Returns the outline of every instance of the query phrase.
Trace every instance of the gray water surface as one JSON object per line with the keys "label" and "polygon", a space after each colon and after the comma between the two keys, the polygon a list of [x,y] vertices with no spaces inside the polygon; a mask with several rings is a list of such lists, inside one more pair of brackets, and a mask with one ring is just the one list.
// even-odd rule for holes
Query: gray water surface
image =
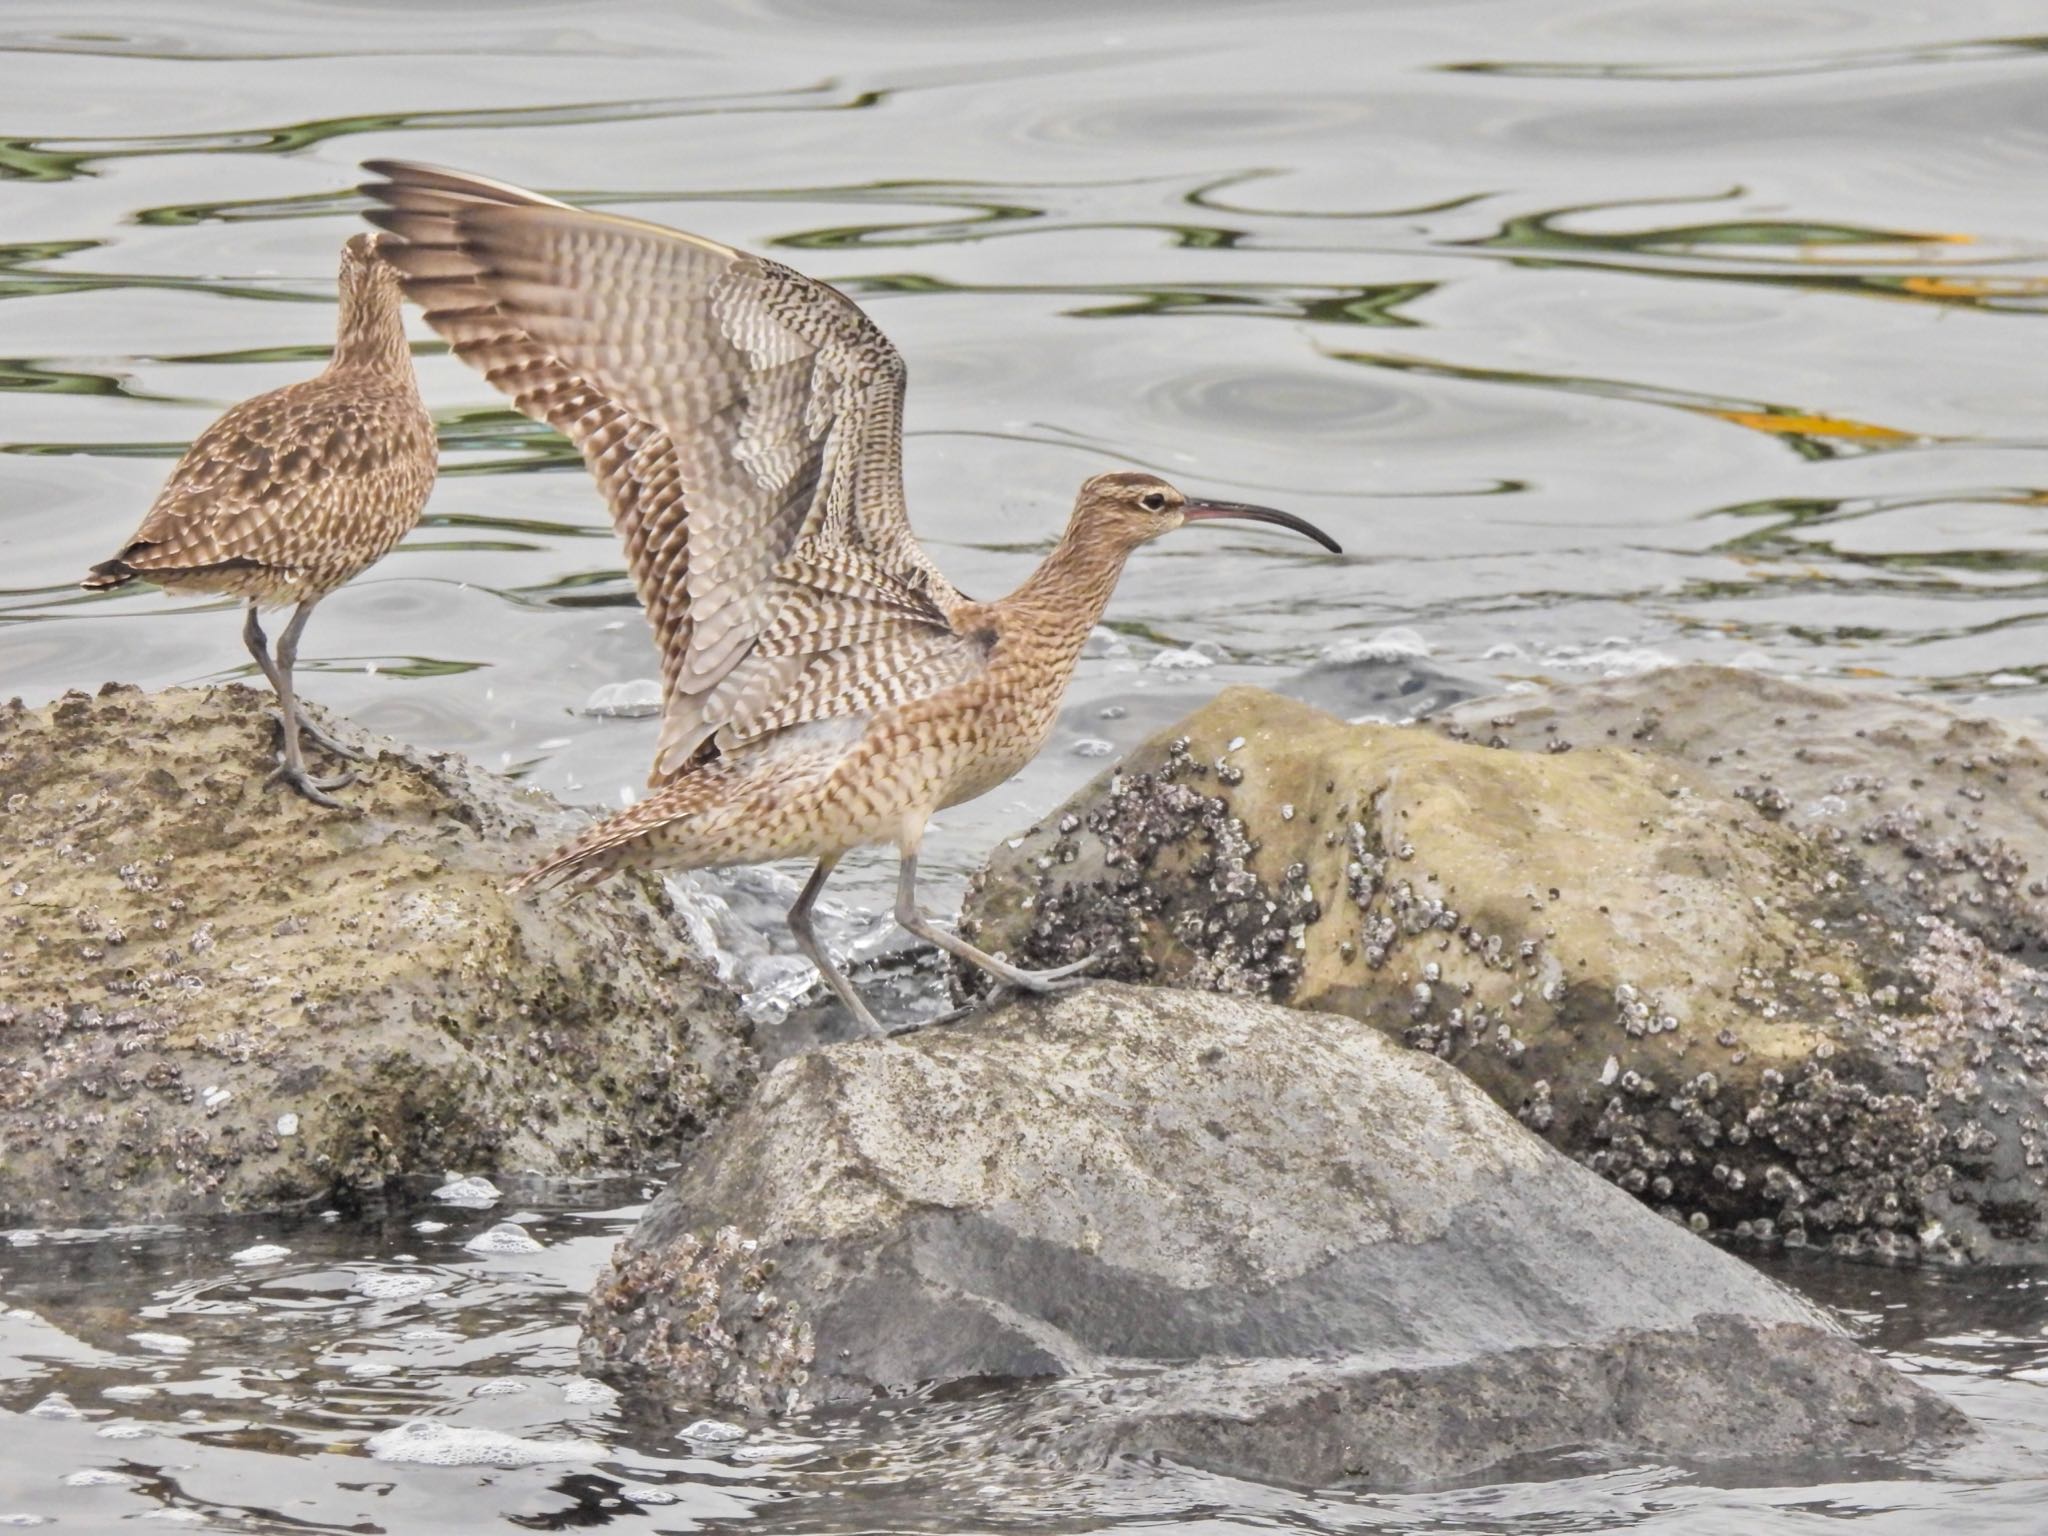
{"label": "gray water surface", "polygon": [[[2048,8],[2032,3],[1427,0],[1423,3],[760,3],[8,1],[0,26],[0,692],[38,700],[114,677],[154,686],[251,677],[228,606],[136,590],[90,598],[72,584],[129,532],[179,451],[226,404],[316,370],[331,336],[334,252],[358,221],[357,161],[399,155],[462,166],[773,253],[858,295],[909,360],[909,486],[919,530],[953,580],[975,596],[1008,591],[1056,536],[1080,479],[1121,463],[1314,517],[1352,551],[1341,561],[1275,534],[1190,529],[1134,559],[1055,746],[1025,777],[946,817],[927,860],[941,906],[982,852],[1102,765],[1077,750],[1237,681],[1288,681],[1323,654],[1397,627],[1474,685],[1619,672],[1684,657],[1865,678],[2031,718],[2048,712],[2048,332]],[[1982,1532],[2048,1529],[2048,1272],[1931,1275],[1800,1261],[1787,1275],[1989,1425],[1981,1445],[1934,1462],[1727,1477],[1665,1467],[1573,1472],[1409,1497],[1302,1495],[1156,1468],[1065,1486],[975,1452],[971,1409],[900,1432],[865,1421],[692,1447],[574,1382],[573,1308],[641,1190],[563,1189],[420,1233],[428,1212],[46,1236],[1,1255],[0,1510],[100,1531],[152,1514],[241,1531],[758,1528],[820,1531],[1194,1525],[1388,1531]],[[395,555],[321,608],[300,663],[307,694],[401,738],[470,753],[568,797],[612,807],[641,785],[653,723],[581,714],[594,690],[656,670],[614,539],[580,467],[415,327],[447,466],[423,527]],[[500,1471],[375,1460],[371,1438],[415,1416],[518,1437],[588,1440],[588,1459]],[[834,880],[850,925],[885,905],[891,870],[876,857]],[[539,1254],[471,1254],[460,1245],[513,1209],[532,1215]],[[291,1253],[238,1263],[262,1239]]]}

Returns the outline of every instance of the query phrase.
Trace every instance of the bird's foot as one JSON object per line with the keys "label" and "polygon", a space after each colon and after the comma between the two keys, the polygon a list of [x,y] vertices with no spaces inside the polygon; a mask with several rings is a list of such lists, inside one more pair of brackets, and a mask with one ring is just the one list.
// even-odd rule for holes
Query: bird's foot
{"label": "bird's foot", "polygon": [[325,792],[344,787],[353,782],[357,776],[353,769],[331,778],[318,779],[311,776],[302,767],[296,768],[281,760],[269,777],[270,781],[283,782],[309,801],[327,808],[344,809],[343,803]]}
{"label": "bird's foot", "polygon": [[1091,955],[1070,964],[1041,971],[1016,970],[1016,975],[1027,980],[1012,982],[1006,978],[998,979],[988,995],[933,1017],[892,1027],[882,1032],[890,1039],[931,1028],[952,1025],[989,1010],[1015,992],[1024,991],[1039,995],[1047,995],[1070,990],[1083,984],[1081,974],[1095,964],[1098,957]]}
{"label": "bird's foot", "polygon": [[1069,990],[1085,984],[1083,974],[1096,964],[1099,957],[1092,954],[1072,963],[1042,970],[1032,970],[1010,967],[997,974],[997,979],[1005,986],[1039,995],[1047,995]]}
{"label": "bird's foot", "polygon": [[[297,718],[301,736],[332,755],[349,762],[366,762],[370,760],[370,754],[343,744],[325,732],[303,713],[298,713]],[[282,735],[285,726],[284,716],[280,710],[269,710],[270,716]]]}
{"label": "bird's foot", "polygon": [[887,1038],[896,1038],[913,1034],[926,1029],[946,1026],[958,1023],[978,1013],[986,1011],[993,999],[968,1003],[928,1019],[912,1021],[886,1029],[883,1033]]}

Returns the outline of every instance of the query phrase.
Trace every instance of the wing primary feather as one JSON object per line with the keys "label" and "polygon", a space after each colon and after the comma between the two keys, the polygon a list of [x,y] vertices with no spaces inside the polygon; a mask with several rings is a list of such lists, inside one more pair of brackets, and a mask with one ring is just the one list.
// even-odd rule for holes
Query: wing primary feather
{"label": "wing primary feather", "polygon": [[[851,298],[786,266],[709,240],[450,169],[399,160],[365,161],[371,222],[399,237],[391,258],[432,326],[521,411],[562,431],[579,450],[605,497],[662,656],[665,709],[654,779],[670,776],[706,738],[729,739],[737,699],[774,680],[789,683],[780,653],[750,664],[792,602],[821,603],[838,615],[776,631],[773,647],[861,653],[868,667],[902,666],[902,687],[945,671],[926,660],[958,642],[948,618],[962,601],[910,533],[902,492],[900,427],[905,373],[900,356]],[[804,669],[783,700],[749,699],[758,718],[801,724],[813,709],[843,714],[854,694],[803,684]]]}

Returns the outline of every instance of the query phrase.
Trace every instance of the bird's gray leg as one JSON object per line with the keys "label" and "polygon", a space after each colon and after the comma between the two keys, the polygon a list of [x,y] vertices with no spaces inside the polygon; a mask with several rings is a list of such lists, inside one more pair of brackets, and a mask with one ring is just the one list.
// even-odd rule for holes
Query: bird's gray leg
{"label": "bird's gray leg", "polygon": [[895,914],[896,920],[905,930],[970,963],[1006,985],[1040,994],[1063,990],[1063,985],[1095,963],[1092,955],[1070,964],[1040,971],[1022,969],[990,955],[960,937],[937,926],[919,910],[916,899],[916,846],[905,847],[901,858]]}
{"label": "bird's gray leg", "polygon": [[275,691],[281,691],[275,664],[270,655],[265,634],[261,626],[257,603],[253,599],[247,603],[243,633],[245,646],[256,661]]}
{"label": "bird's gray leg", "polygon": [[820,860],[787,915],[788,924],[802,952],[813,963],[828,986],[846,1006],[866,1034],[881,1035],[884,1031],[848,978],[833,965],[815,932],[812,920],[812,907],[839,859],[836,855]]}
{"label": "bird's gray leg", "polygon": [[[301,734],[332,755],[353,762],[369,761],[369,755],[335,740],[312,721],[293,692],[293,709]],[[295,663],[298,640],[315,604],[309,601],[300,604],[278,642],[279,657],[291,659],[283,661],[284,671],[289,675]],[[344,777],[331,788],[349,781]]]}
{"label": "bird's gray leg", "polygon": [[340,808],[340,803],[324,792],[348,784],[354,776],[352,771],[330,780],[315,780],[308,775],[304,764],[299,732],[300,720],[293,683],[297,639],[312,605],[302,603],[284,632],[279,636],[275,659],[267,652],[255,602],[250,603],[244,631],[245,642],[263,669],[279,699],[283,745],[273,777],[279,778],[307,799],[330,808]]}

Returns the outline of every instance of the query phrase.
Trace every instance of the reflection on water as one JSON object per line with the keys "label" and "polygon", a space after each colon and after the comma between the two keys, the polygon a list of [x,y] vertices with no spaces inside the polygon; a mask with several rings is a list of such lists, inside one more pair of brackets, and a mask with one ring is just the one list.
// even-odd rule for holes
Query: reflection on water
{"label": "reflection on water", "polygon": [[[1340,563],[1251,532],[1189,531],[1134,559],[1053,748],[1018,781],[942,818],[926,861],[945,880],[1098,767],[1099,743],[1163,720],[1226,682],[1303,682],[1320,651],[1399,625],[1420,634],[1446,687],[1700,658],[1889,681],[2029,716],[2048,712],[2048,385],[2039,340],[2047,283],[2048,71],[2034,0],[1943,10],[1868,0],[1419,0],[942,7],[741,0],[678,9],[649,0],[285,0],[255,8],[199,0],[15,1],[0,13],[8,88],[0,167],[9,213],[0,273],[0,688],[36,700],[118,676],[154,686],[249,676],[230,605],[72,585],[136,520],[178,452],[225,404],[311,373],[331,341],[334,249],[357,223],[356,162],[377,154],[442,160],[781,255],[857,295],[899,343],[912,373],[908,477],[919,529],[964,591],[1007,591],[1057,533],[1079,480],[1119,462],[1313,516],[1353,552]],[[701,1455],[571,1399],[571,1302],[619,1217],[569,1199],[533,1207],[549,1254],[538,1279],[383,1217],[306,1225],[274,1271],[243,1272],[222,1233],[79,1237],[0,1262],[14,1336],[0,1363],[8,1445],[0,1508],[59,1512],[82,1529],[148,1508],[260,1529],[440,1529],[777,1520],[811,1529],[1175,1519],[1373,1529],[1790,1529],[1814,1515],[1877,1530],[2023,1528],[2042,1443],[2039,1285],[2024,1278],[1947,1325],[1961,1283],[1859,1274],[1841,1296],[1899,1357],[2015,1430],[1965,1465],[1881,1470],[1855,1488],[1717,1487],[1663,1467],[1396,1500],[1317,1500],[1160,1472],[1060,1500],[908,1440],[892,1451],[768,1437]],[[582,713],[596,690],[655,671],[615,543],[572,451],[505,405],[420,327],[415,350],[444,444],[445,474],[421,528],[396,555],[326,604],[301,665],[322,701],[426,746],[459,749],[573,798],[612,805],[640,787],[652,723]],[[598,1440],[597,1464],[464,1472],[367,1461],[366,1438],[415,1412],[514,1435]],[[353,1290],[366,1268],[424,1272],[437,1289],[402,1305]],[[891,872],[877,859],[834,880],[852,909],[883,909]],[[272,1467],[281,1455],[321,1458],[309,1487]],[[175,1360],[130,1336],[191,1338]]]}
{"label": "reflection on water", "polygon": [[[629,123],[748,112],[855,110],[879,104],[884,92],[837,93],[829,86],[817,86],[762,100],[744,97],[675,98],[534,107],[495,111],[436,111],[344,116],[260,129],[240,129],[208,134],[166,133],[104,139],[0,139],[0,178],[36,181],[61,181],[96,173],[108,162],[149,157],[198,154],[280,154],[297,152],[333,139],[367,134],[495,129],[544,129],[604,123]],[[143,210],[137,222],[193,222],[213,216],[220,205],[198,205],[169,210]],[[295,202],[288,209],[269,203],[272,218],[307,211],[305,203]],[[248,204],[236,205],[248,217]]]}

